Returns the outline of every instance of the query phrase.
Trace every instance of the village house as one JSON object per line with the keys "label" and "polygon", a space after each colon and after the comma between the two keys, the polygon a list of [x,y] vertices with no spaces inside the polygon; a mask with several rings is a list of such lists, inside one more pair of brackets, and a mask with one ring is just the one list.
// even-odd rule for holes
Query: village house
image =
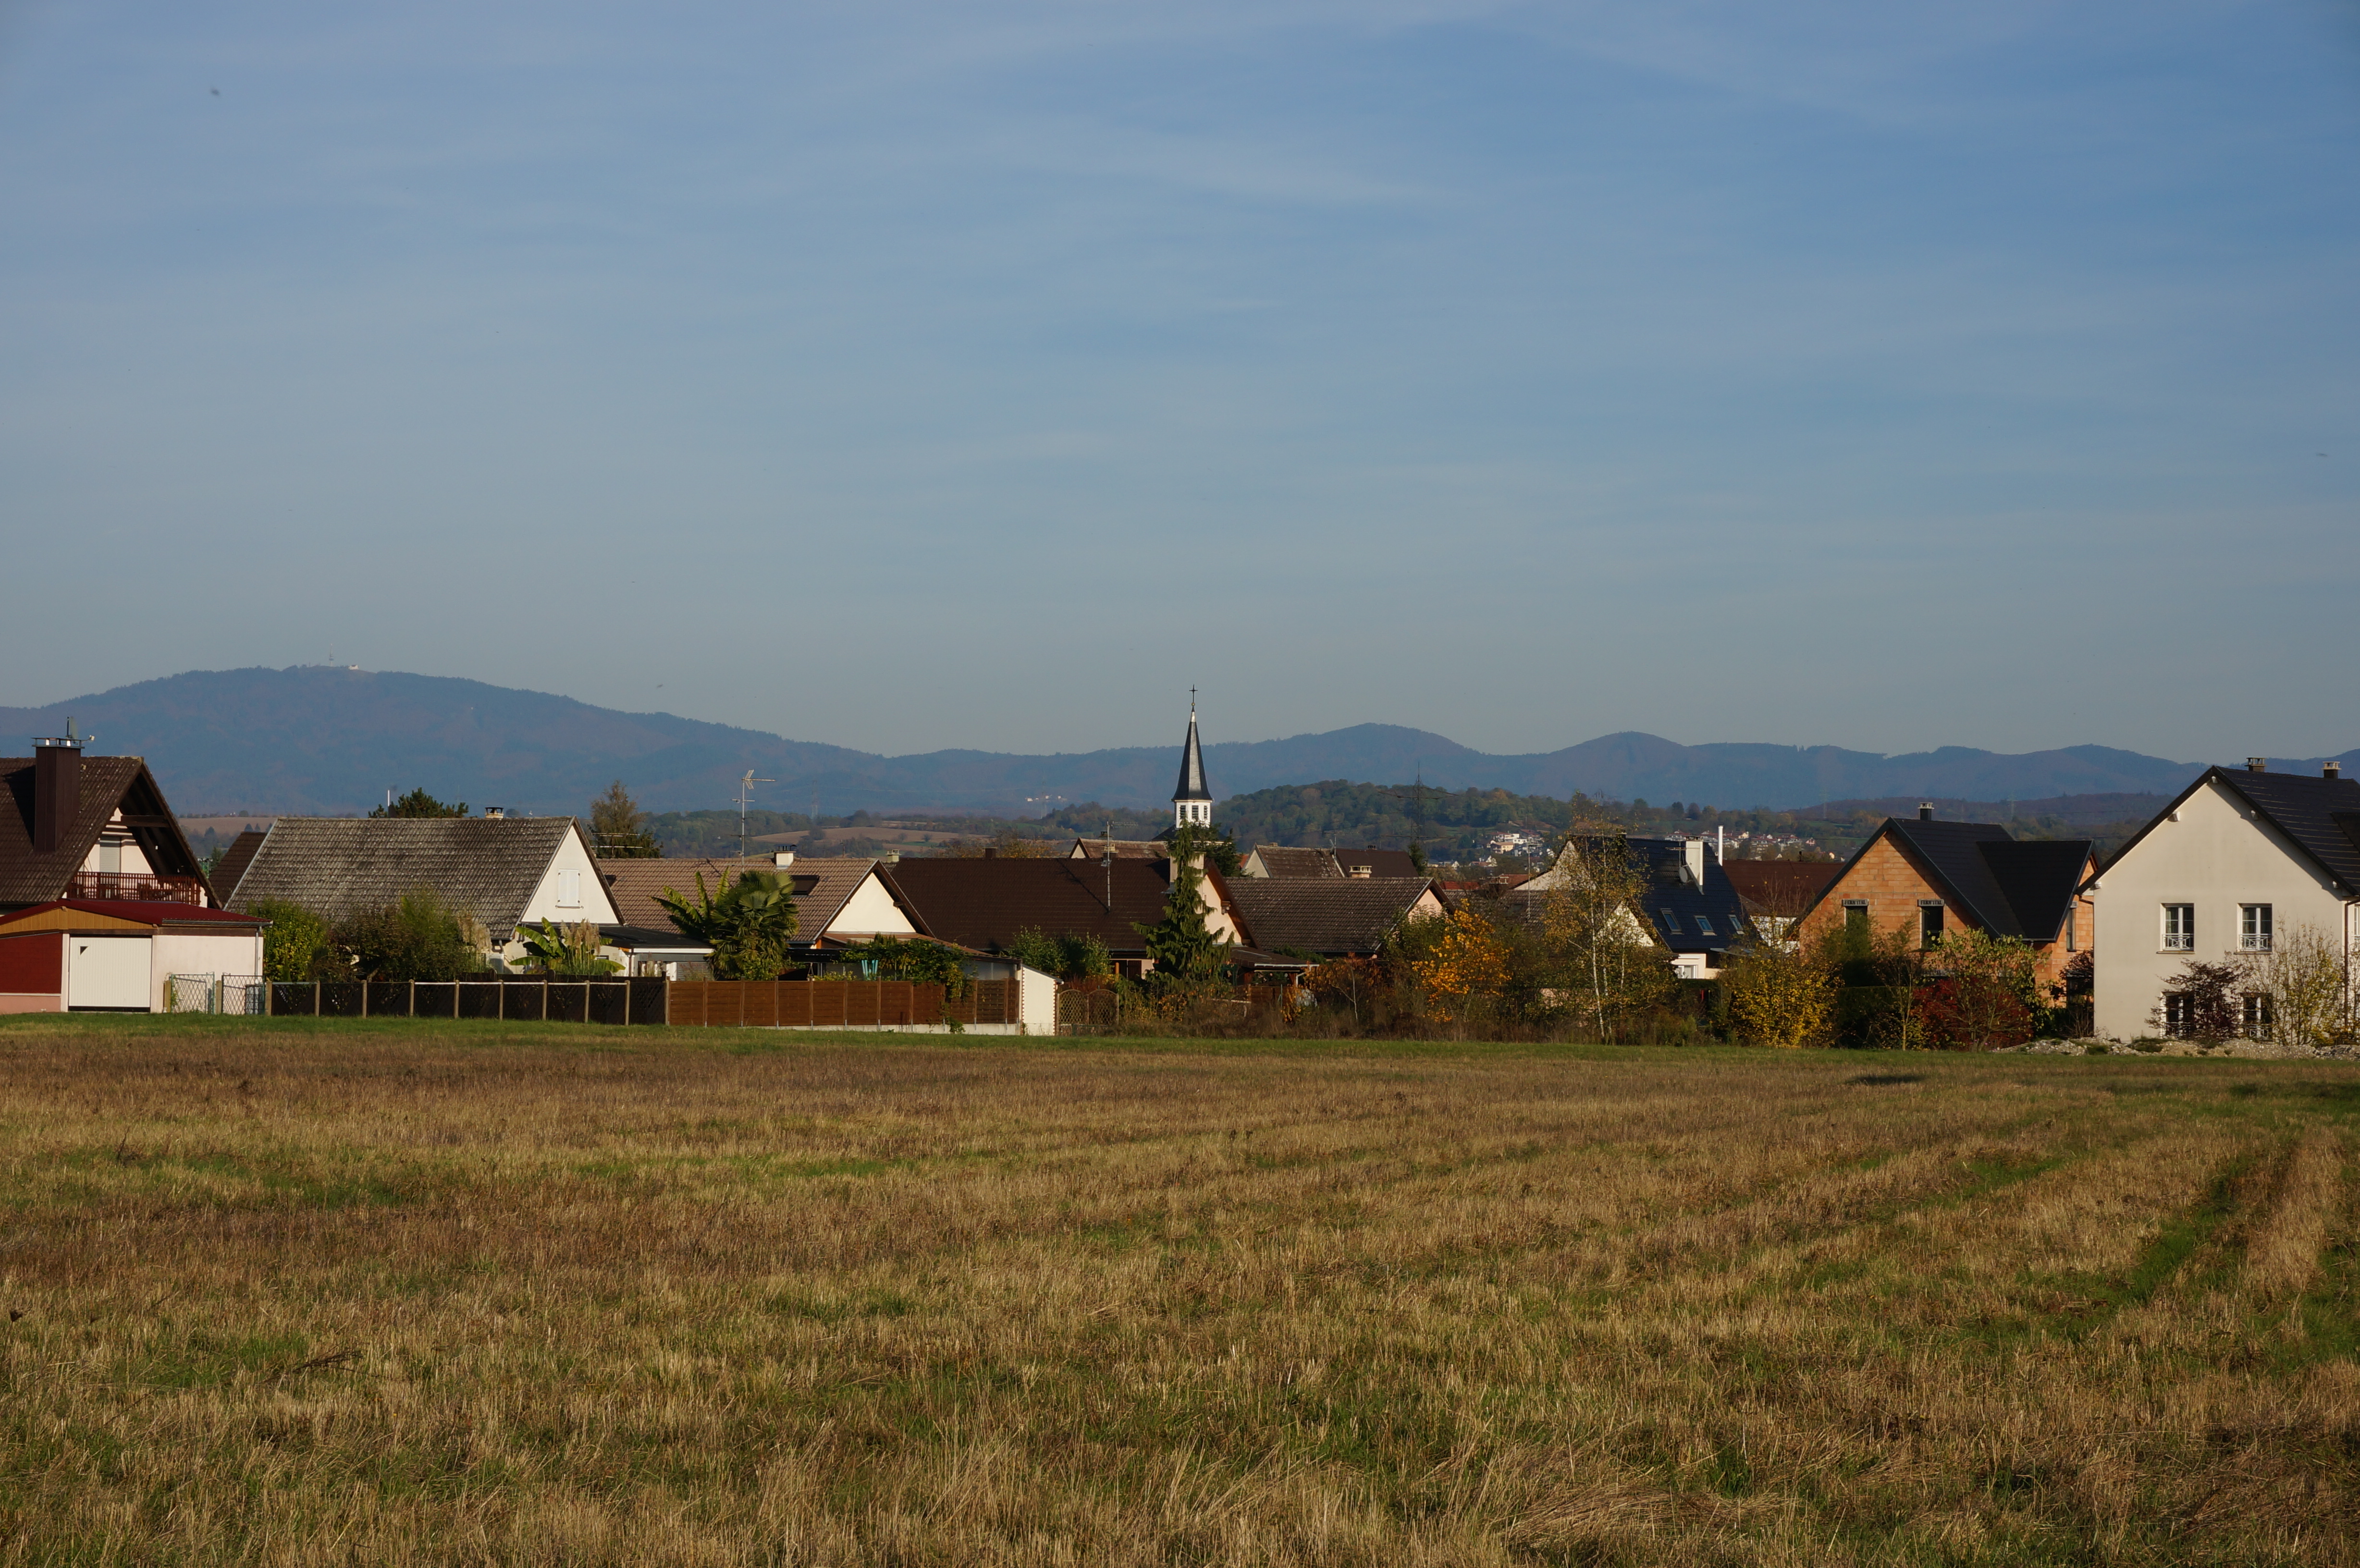
{"label": "village house", "polygon": [[38,739],[30,758],[0,759],[8,796],[0,809],[0,1011],[159,1011],[180,1005],[220,1010],[224,983],[235,988],[234,1010],[246,1011],[246,985],[261,978],[263,922],[215,909],[201,867],[148,768],[139,757],[84,756],[84,741],[71,735]]}
{"label": "village house", "polygon": [[[2124,1040],[2183,1027],[2187,996],[2173,982],[2190,962],[2233,963],[2267,953],[2301,928],[2311,928],[2342,957],[2348,979],[2360,916],[2360,786],[2329,761],[2319,777],[2269,773],[2263,759],[2252,758],[2244,769],[2211,768],[2145,826],[2081,890],[2103,915],[2096,931],[2093,1024],[2098,1036]],[[2245,1000],[2247,1032],[2267,1032],[2256,996]]]}
{"label": "village house", "polygon": [[2094,913],[2076,891],[2094,868],[2094,845],[2088,840],[2017,841],[1999,823],[1937,822],[1931,804],[1922,804],[1916,819],[1888,818],[1818,895],[1794,928],[1797,938],[1807,943],[1845,922],[1882,933],[1901,929],[1918,950],[1933,951],[1951,931],[1974,930],[2025,941],[2038,955],[2041,975],[2052,985],[2064,979],[2068,965],[2091,949]]}
{"label": "village house", "polygon": [[214,902],[201,866],[143,759],[136,757],[84,756],[84,741],[70,735],[37,739],[33,757],[0,759],[8,801],[0,811],[0,911],[64,898],[160,901],[207,907]]}
{"label": "village house", "polygon": [[794,853],[782,851],[767,857],[694,859],[601,859],[597,872],[616,907],[618,922],[602,928],[602,952],[625,965],[626,974],[683,978],[681,964],[701,965],[710,960],[711,949],[682,935],[658,899],[671,892],[694,904],[701,875],[705,891],[716,897],[740,876],[751,872],[775,875],[786,879],[794,898],[798,927],[790,943],[800,962],[822,951],[882,936],[907,937],[923,932],[896,889],[880,875],[880,860],[858,858],[798,860]]}
{"label": "village house", "polygon": [[395,903],[413,890],[426,889],[485,927],[494,955],[514,964],[527,956],[519,932],[545,920],[561,926],[621,924],[587,843],[571,817],[510,818],[488,813],[481,818],[279,818],[273,823],[237,884],[233,907],[245,911],[271,899],[301,906],[333,922]]}
{"label": "village house", "polygon": [[[1750,934],[1744,904],[1710,844],[1702,839],[1633,837],[1622,840],[1641,889],[1627,915],[1671,953],[1673,971],[1682,979],[1718,979],[1731,947]],[[1547,896],[1582,876],[1583,854],[1594,851],[1601,840],[1588,837],[1566,844],[1547,869],[1517,884],[1503,896],[1509,907],[1527,919],[1538,920]]]}
{"label": "village house", "polygon": [[1264,954],[1306,960],[1375,954],[1404,920],[1440,917],[1445,909],[1432,880],[1422,877],[1240,877],[1227,886],[1240,924],[1240,942],[1258,951],[1259,967],[1273,966]]}

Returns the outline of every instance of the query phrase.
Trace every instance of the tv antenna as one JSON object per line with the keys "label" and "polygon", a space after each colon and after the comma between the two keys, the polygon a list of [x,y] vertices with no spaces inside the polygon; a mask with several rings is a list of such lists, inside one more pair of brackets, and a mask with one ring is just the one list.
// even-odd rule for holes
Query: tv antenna
{"label": "tv antenna", "polygon": [[739,782],[738,799],[740,811],[739,859],[744,860],[746,855],[748,808],[753,786],[760,783],[774,782],[774,779],[758,778],[752,769],[748,769]]}

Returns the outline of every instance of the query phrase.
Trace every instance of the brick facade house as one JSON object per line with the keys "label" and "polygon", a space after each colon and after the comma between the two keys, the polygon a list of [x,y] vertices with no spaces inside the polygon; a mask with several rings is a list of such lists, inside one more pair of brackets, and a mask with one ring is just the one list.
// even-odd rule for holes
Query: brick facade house
{"label": "brick facade house", "polygon": [[2094,845],[2088,840],[2016,841],[1999,824],[1934,822],[1929,805],[1915,819],[1889,818],[1819,895],[1798,922],[1796,933],[1806,945],[1843,922],[1860,921],[1879,933],[1901,927],[1919,948],[1932,948],[1949,931],[1970,928],[2024,940],[2037,951],[2044,978],[2057,982],[2075,958],[2092,950],[2094,907],[2076,891],[2095,869]]}

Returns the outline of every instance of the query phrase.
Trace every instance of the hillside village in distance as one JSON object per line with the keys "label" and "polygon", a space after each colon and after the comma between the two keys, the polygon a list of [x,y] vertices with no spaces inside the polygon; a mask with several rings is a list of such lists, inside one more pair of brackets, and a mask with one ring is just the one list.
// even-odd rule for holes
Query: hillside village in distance
{"label": "hillside village in distance", "polygon": [[[2104,795],[2016,802],[1842,801],[1804,813],[1328,781],[1214,799],[1192,706],[1168,811],[1060,805],[1030,819],[856,811],[837,818],[756,807],[752,770],[732,809],[650,814],[617,781],[581,816],[525,815],[394,790],[366,817],[176,818],[143,758],[99,756],[72,733],[37,739],[32,757],[7,761],[16,810],[0,818],[0,1010],[415,1011],[513,1018],[519,980],[590,1021],[683,1022],[671,986],[810,984],[934,986],[931,1015],[897,1023],[1044,1032],[1151,1017],[1160,1028],[1321,1020],[1340,1029],[1575,1030],[1577,1037],[1995,1049],[2033,1041],[2348,1051],[2353,1043],[2352,943],[2360,906],[2360,789],[2331,759],[2311,777],[2272,771],[2263,759],[2208,770],[2177,797]],[[993,986],[990,1008],[956,1020],[942,1007]]]}

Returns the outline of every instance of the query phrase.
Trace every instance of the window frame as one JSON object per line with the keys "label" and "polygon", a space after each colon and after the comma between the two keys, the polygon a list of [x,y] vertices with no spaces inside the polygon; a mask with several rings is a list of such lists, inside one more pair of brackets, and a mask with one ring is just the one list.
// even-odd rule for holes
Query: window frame
{"label": "window frame", "polygon": [[2273,951],[2274,934],[2273,905],[2267,903],[2248,903],[2239,905],[2239,952],[2266,953]]}
{"label": "window frame", "polygon": [[1918,905],[1920,930],[1920,951],[1934,951],[1939,947],[1947,931],[1947,906],[1939,900],[1921,900]]}
{"label": "window frame", "polygon": [[2161,905],[2161,922],[2158,951],[2164,953],[2191,953],[2195,951],[2195,935],[2194,905],[2191,903],[2166,903]]}

